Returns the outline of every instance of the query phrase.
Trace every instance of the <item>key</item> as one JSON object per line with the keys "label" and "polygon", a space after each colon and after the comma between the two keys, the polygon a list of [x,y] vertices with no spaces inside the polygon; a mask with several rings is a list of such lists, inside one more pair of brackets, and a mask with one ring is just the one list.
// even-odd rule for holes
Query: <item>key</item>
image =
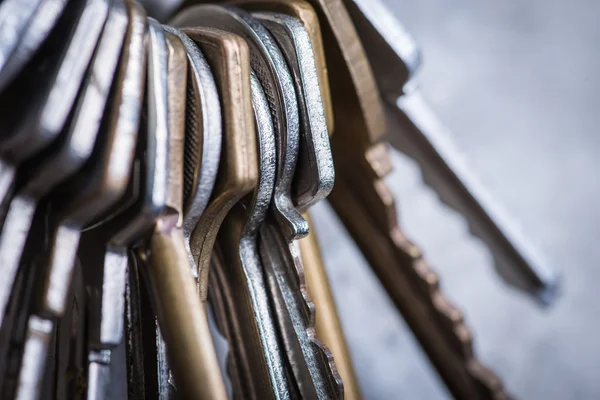
{"label": "key", "polygon": [[[44,346],[40,345],[40,340],[48,342],[48,338],[42,339],[43,334],[31,332],[43,321],[44,326],[53,327],[55,318],[63,314],[76,255],[81,227],[116,200],[125,187],[130,168],[127,164],[119,170],[114,166],[116,161],[112,141],[123,142],[122,135],[131,136],[129,132],[110,127],[107,134],[102,136],[106,143],[96,140],[102,127],[101,121],[109,95],[128,23],[127,13],[123,4],[117,1],[112,7],[88,76],[73,125],[64,138],[65,147],[49,157],[49,162],[41,167],[60,169],[74,175],[54,189],[49,199],[44,200],[46,219],[49,254],[48,259],[34,261],[38,266],[27,274],[27,280],[33,281],[36,276],[42,275],[46,278],[34,292],[40,295],[41,303],[33,305],[35,315],[30,317],[27,336],[33,343],[28,340],[25,344],[17,398],[37,397],[36,391],[43,376],[24,375],[33,370],[43,372],[46,359]],[[24,290],[22,309],[27,312],[28,304],[34,293],[30,289],[37,286],[34,282],[25,285],[29,290]],[[48,169],[43,169],[39,179],[48,180]],[[28,253],[34,252],[35,244],[30,243]],[[127,153],[122,143],[118,143],[120,149]],[[49,265],[46,273],[44,264]],[[83,169],[73,171],[78,166]],[[133,155],[133,145],[130,151]]]}
{"label": "key", "polygon": [[418,162],[421,168],[424,180],[435,189],[441,200],[465,216],[473,233],[486,243],[494,256],[496,269],[501,277],[510,284],[529,293],[543,304],[550,304],[559,292],[560,280],[559,275],[521,233],[499,205],[487,192],[470,170],[450,140],[451,134],[441,123],[419,93],[414,77],[420,63],[418,47],[412,38],[380,1],[347,0],[346,3],[362,40],[380,90],[383,94],[391,132],[390,139],[394,146]]}
{"label": "key", "polygon": [[316,235],[308,213],[304,213],[304,218],[308,221],[311,232],[307,237],[297,241],[303,263],[307,288],[315,304],[316,311],[315,315],[316,319],[315,323],[316,337],[326,345],[331,350],[344,385],[344,398],[348,400],[361,399],[362,397],[340,321],[327,274],[323,262]]}
{"label": "key", "polygon": [[249,79],[249,56],[246,44],[240,39],[224,32],[188,29],[182,31],[191,38],[201,50],[212,70],[221,95],[223,136],[221,159],[216,182],[211,199],[190,237],[190,247],[198,268],[200,300],[206,301],[210,258],[216,237],[223,220],[232,207],[252,190],[256,184],[258,177],[255,133],[252,121],[250,84]]}
{"label": "key", "polygon": [[[168,203],[166,208],[159,217],[149,241],[150,252],[142,250],[137,253],[148,279],[152,301],[166,345],[169,351],[175,384],[182,398],[199,398],[222,399],[227,398],[223,378],[218,367],[218,362],[208,324],[206,310],[197,297],[191,265],[185,246],[185,238],[182,230],[176,226],[180,218],[178,210],[182,209],[181,203],[171,208]],[[181,190],[183,179],[183,164],[171,166],[179,172],[171,171],[171,178],[177,178],[167,182],[167,192],[174,190]],[[168,80],[165,75],[164,80],[168,87]]]}
{"label": "key", "polygon": [[[327,85],[322,91],[319,86],[319,82],[316,65],[325,65],[324,58],[317,62],[316,57],[319,53],[313,51],[309,30],[319,30],[316,14],[312,10],[312,18],[308,17],[304,23],[288,15],[260,11],[253,14],[272,34],[286,60],[293,78],[298,99],[300,118],[301,137],[298,162],[294,181],[292,185],[292,194],[295,204],[299,210],[305,210],[328,195],[333,187],[334,179],[334,170],[330,147],[324,107],[321,98],[321,93],[329,90]],[[286,2],[283,8],[289,11],[300,8],[299,2]],[[266,7],[270,5],[268,1],[255,3],[252,8],[257,10],[259,6]],[[317,23],[317,28],[304,28],[309,23]],[[303,14],[309,14],[311,10],[304,10]],[[282,4],[276,0],[275,4]],[[328,94],[324,97],[329,98]]]}
{"label": "key", "polygon": [[327,127],[330,137],[334,129],[334,120],[329,83],[328,72],[323,45],[320,27],[316,13],[310,4],[305,1],[269,0],[235,0],[228,3],[242,7],[248,10],[255,11],[267,10],[285,14],[295,18],[301,22],[309,35],[317,70],[316,71],[322,105],[324,110]]}
{"label": "key", "polygon": [[[183,221],[183,176],[186,102],[187,76],[187,57],[184,45],[176,35],[166,32],[165,36],[167,40],[168,56],[168,94],[169,116],[169,165],[175,167],[169,167],[169,187],[167,195],[167,203],[178,216],[175,227],[181,230]],[[158,325],[156,328],[157,380],[159,399],[170,399],[175,398],[176,390],[172,381],[170,368],[167,355],[166,346]]]}
{"label": "key", "polygon": [[186,242],[186,250],[192,266],[192,274],[198,281],[198,268],[196,258],[192,255],[191,244],[191,236],[206,208],[210,200],[217,176],[221,155],[222,135],[222,119],[220,102],[216,84],[210,68],[204,56],[192,40],[181,31],[169,26],[163,26],[166,31],[179,37],[182,41],[186,50],[188,59],[188,79],[186,99],[186,114],[185,133],[183,199],[184,203],[183,224],[183,231]]}
{"label": "key", "polygon": [[[0,202],[5,208],[14,189],[17,167],[28,159],[37,154],[55,140],[64,127],[73,106],[87,67],[91,59],[108,12],[108,0],[75,0],[57,23],[58,28],[51,36],[46,46],[30,64],[19,83],[15,82],[0,98],[0,109],[5,110],[0,115],[5,133],[0,142]],[[6,292],[0,288],[0,319],[3,314]],[[24,92],[37,94],[32,98],[21,95]],[[12,285],[11,272],[6,282],[8,286]]]}
{"label": "key", "polygon": [[7,86],[22,69],[25,64],[30,60],[55,27],[57,22],[63,13],[68,0],[42,0],[38,7],[33,14],[30,22],[27,26],[18,45],[12,54],[4,59],[4,63],[0,67],[0,92]]}
{"label": "key", "polygon": [[281,399],[293,398],[292,389],[286,371],[285,361],[281,353],[275,318],[269,305],[269,294],[266,289],[257,243],[258,230],[264,221],[271,202],[276,172],[276,147],[274,129],[266,96],[256,76],[251,73],[252,100],[259,152],[259,179],[251,198],[234,206],[224,221],[218,236],[220,252],[213,252],[213,262],[210,279],[209,294],[218,325],[230,346],[227,363],[235,398],[254,399],[276,398]]}
{"label": "key", "polygon": [[[292,81],[282,56],[271,38],[268,48],[262,43],[255,29],[259,29],[261,33],[269,35],[262,25],[254,23],[253,25],[231,8],[215,5],[200,5],[186,9],[178,14],[173,18],[172,23],[181,26],[195,26],[199,25],[226,30],[239,35],[246,39],[250,48],[251,56],[251,65],[266,93],[268,98],[273,98],[278,104],[282,104],[281,108],[272,107],[271,112],[277,135],[282,137],[281,144],[278,149],[279,154],[284,155],[288,152],[297,153],[299,132],[299,122],[297,102]],[[304,236],[307,232],[306,223],[295,209],[289,195],[279,191],[288,184],[275,189],[274,200],[279,217],[286,226],[286,233],[292,237]],[[278,178],[291,181],[297,158],[297,154],[278,157]],[[270,50],[277,51],[277,59],[273,60]],[[286,71],[285,76],[281,71]],[[287,164],[283,164],[284,159]]]}
{"label": "key", "polygon": [[[297,154],[299,135],[297,103],[292,81],[284,59],[275,42],[263,26],[247,14],[234,9],[216,6],[197,6],[186,10],[175,17],[175,21],[180,24],[192,22],[218,26],[239,34],[247,39],[250,45],[253,67],[268,97],[279,100],[280,107],[273,106],[271,110],[276,130],[276,137],[280,138],[278,146],[280,156],[278,160],[279,165],[274,197],[276,213],[282,227],[282,234],[292,239],[306,234],[306,223],[293,206],[290,195]],[[331,386],[340,387],[339,383],[330,369],[333,362],[318,363],[313,364],[318,366],[309,371],[304,357],[317,358],[322,352],[313,348],[309,340],[299,342],[295,335],[300,334],[302,338],[307,338],[307,327],[299,314],[298,302],[304,301],[296,297],[296,303],[279,309],[280,313],[286,314],[290,312],[296,314],[296,326],[291,325],[289,315],[286,326],[291,329],[287,338],[297,343],[288,345],[287,352],[295,369],[294,373],[302,388],[307,394],[312,391],[312,396],[316,396],[316,391],[320,390],[322,395],[327,395],[327,385],[332,381],[336,381]],[[290,294],[292,298],[300,295],[300,291]],[[284,290],[291,290],[284,283]],[[277,281],[272,281],[272,285],[278,285]],[[326,356],[320,358],[332,361]],[[315,383],[320,389],[314,388]],[[316,383],[312,382],[313,375]]]}
{"label": "key", "polygon": [[[166,323],[182,330],[173,338],[172,329],[162,328],[167,336],[172,336],[171,343],[178,343],[177,353],[171,352],[171,357],[179,370],[175,376],[185,374],[182,393],[190,396],[208,398],[226,398],[226,392],[223,379],[220,373],[217,357],[208,325],[208,317],[196,294],[193,293],[193,284],[192,266],[186,248],[186,241],[180,224],[183,207],[182,200],[184,176],[183,171],[183,161],[172,168],[169,183],[169,192],[177,191],[177,204],[172,208],[177,216],[175,230],[169,228],[167,221],[163,224],[159,222],[151,240],[158,248],[151,247],[151,262],[157,264],[153,267],[160,274],[156,280],[156,292],[165,291],[172,299],[158,310],[163,313]],[[164,358],[163,342],[158,334],[159,384],[159,398],[167,398],[168,394],[161,389],[169,384],[169,368]],[[179,298],[169,292],[179,295],[178,282],[169,277],[169,273],[162,272],[164,268],[175,269],[180,276],[187,276],[187,280],[192,283],[187,294],[190,298]],[[179,112],[175,110],[178,120],[171,123],[172,126],[177,125],[176,129],[183,137],[185,117],[185,98],[182,93],[173,93],[179,103]],[[184,313],[173,318],[171,309],[184,306],[191,301],[195,302],[194,314],[189,316]],[[179,37],[186,37],[178,31],[179,35],[166,33],[177,41],[183,52],[177,58],[186,65],[185,45]],[[169,279],[173,280],[169,288],[164,288],[164,282]],[[168,256],[173,254],[178,257],[177,262]],[[183,159],[183,146],[178,154]],[[184,346],[185,341],[194,341],[190,345]],[[170,109],[176,109],[175,104],[169,104]],[[192,359],[184,353],[191,352]],[[193,43],[187,38],[188,46]],[[173,87],[177,83],[169,81]],[[173,57],[169,61],[176,61]],[[163,295],[157,294],[159,298]],[[175,185],[170,184],[174,181]]]}
{"label": "key", "polygon": [[329,198],[330,202],[393,300],[453,395],[459,398],[501,398],[507,396],[501,384],[495,376],[481,365],[473,353],[470,333],[458,311],[448,302],[440,291],[437,276],[423,260],[417,248],[405,239],[397,225],[393,199],[383,179],[392,167],[386,147],[381,142],[386,131],[384,113],[370,68],[348,14],[341,1],[310,1],[319,14],[329,68],[337,73],[330,76],[336,130],[344,133],[332,136],[332,147],[337,170],[336,184]]}

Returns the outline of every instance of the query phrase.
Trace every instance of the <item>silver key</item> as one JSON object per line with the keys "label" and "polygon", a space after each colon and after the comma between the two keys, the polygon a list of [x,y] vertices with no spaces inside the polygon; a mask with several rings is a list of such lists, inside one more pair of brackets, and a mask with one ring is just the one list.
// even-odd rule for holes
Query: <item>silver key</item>
{"label": "silver key", "polygon": [[309,207],[325,198],[332,190],[335,176],[327,126],[317,75],[316,64],[310,38],[305,28],[300,21],[284,14],[265,12],[259,12],[251,14],[269,29],[285,57],[294,81],[300,113],[300,128],[301,138],[299,150],[299,158],[292,189],[292,194],[297,208],[302,212],[306,211]]}
{"label": "silver key", "polygon": [[508,283],[529,293],[544,305],[552,302],[559,290],[560,276],[516,228],[513,222],[487,192],[463,161],[459,151],[455,148],[450,140],[451,134],[440,122],[419,93],[414,77],[420,64],[420,53],[413,39],[380,0],[344,0],[362,40],[378,85],[385,98],[391,130],[390,140],[393,145],[419,163],[425,181],[434,188],[442,200],[465,216],[473,233],[484,241],[493,254],[497,271]]}
{"label": "silver key", "polygon": [[[41,332],[35,333],[36,326],[42,325],[53,327],[55,318],[63,314],[70,285],[79,239],[80,229],[93,214],[101,211],[102,206],[111,206],[111,198],[115,198],[122,189],[115,188],[116,193],[105,193],[105,204],[98,205],[88,201],[88,196],[104,184],[101,176],[91,176],[85,170],[77,174],[59,188],[56,201],[59,205],[52,207],[58,214],[58,221],[51,218],[49,224],[52,231],[49,243],[51,250],[48,266],[48,277],[40,291],[41,304],[34,308],[36,315],[30,317],[27,339],[25,347],[16,398],[37,398],[42,376],[27,375],[28,371],[43,371],[46,359],[43,343],[47,343],[49,339],[44,339]],[[67,147],[53,157],[48,167],[56,166],[68,171],[62,163],[70,164],[70,168],[83,164],[91,155],[96,143],[97,136],[100,132],[102,118],[108,99],[128,23],[128,18],[123,2],[116,2],[112,7],[84,88],[74,123],[65,138]],[[83,200],[84,205],[70,203],[60,198],[62,194],[67,194],[70,190],[77,191],[68,199],[76,203]],[[126,165],[124,171],[119,171],[117,177],[127,176],[130,168]],[[80,180],[82,176],[90,180],[85,186]],[[33,273],[27,279],[34,279],[37,274]],[[69,189],[69,185],[74,185],[76,189]],[[32,293],[27,293],[24,297],[30,297]],[[39,271],[45,276],[46,271]]]}

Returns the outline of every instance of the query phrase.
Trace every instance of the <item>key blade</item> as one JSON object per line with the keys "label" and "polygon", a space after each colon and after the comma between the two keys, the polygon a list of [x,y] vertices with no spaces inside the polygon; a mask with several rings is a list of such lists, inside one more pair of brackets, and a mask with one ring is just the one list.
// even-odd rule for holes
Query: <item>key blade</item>
{"label": "key blade", "polygon": [[421,168],[425,182],[435,189],[441,200],[465,216],[473,234],[484,241],[493,254],[497,271],[508,283],[534,296],[541,304],[548,305],[556,298],[560,290],[560,276],[551,266],[522,235],[513,222],[481,185],[466,165],[461,155],[453,145],[448,131],[440,122],[419,93],[415,92],[399,98],[395,106],[388,105],[389,116],[388,120],[393,130],[398,133],[390,138],[393,145],[417,161]]}

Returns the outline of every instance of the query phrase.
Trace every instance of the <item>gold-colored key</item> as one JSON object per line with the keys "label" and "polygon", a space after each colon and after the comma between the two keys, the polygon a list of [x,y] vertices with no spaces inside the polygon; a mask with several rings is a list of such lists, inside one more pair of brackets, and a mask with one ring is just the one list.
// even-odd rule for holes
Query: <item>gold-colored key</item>
{"label": "gold-colored key", "polygon": [[309,224],[311,234],[299,240],[298,244],[303,262],[306,284],[310,295],[315,305],[315,326],[317,338],[321,341],[331,350],[344,385],[344,399],[349,400],[358,400],[362,398],[359,385],[354,370],[331,289],[321,255],[314,227],[308,213],[304,213],[304,217]]}
{"label": "gold-colored key", "polygon": [[221,157],[217,179],[210,202],[192,234],[190,242],[193,256],[198,265],[199,287],[200,298],[206,302],[210,259],[214,243],[223,219],[234,205],[253,190],[257,183],[258,177],[257,147],[253,117],[250,83],[250,57],[247,43],[238,36],[223,31],[205,28],[201,29],[187,28],[182,30],[198,45],[205,56],[213,72],[221,97],[223,125],[223,141]]}

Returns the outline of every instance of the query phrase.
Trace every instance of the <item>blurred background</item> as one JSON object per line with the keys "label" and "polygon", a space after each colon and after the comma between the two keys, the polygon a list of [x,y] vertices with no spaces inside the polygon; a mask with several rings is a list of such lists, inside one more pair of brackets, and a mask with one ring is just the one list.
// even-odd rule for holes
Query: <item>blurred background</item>
{"label": "blurred background", "polygon": [[[398,153],[394,154],[395,170],[387,179],[396,196],[401,225],[424,251],[429,262],[438,270],[445,292],[461,308],[475,335],[475,347],[481,359],[504,379],[506,386],[516,397],[524,399],[600,399],[600,296],[597,287],[600,283],[600,211],[600,155],[600,112],[600,56],[597,49],[600,38],[600,1],[506,0],[498,2],[470,0],[428,0],[412,1],[384,0],[421,46],[424,61],[419,77],[423,94],[443,122],[452,130],[454,140],[483,184],[520,225],[524,233],[563,274],[562,294],[551,307],[544,309],[525,296],[507,287],[494,272],[489,251],[468,233],[464,219],[446,207],[422,184],[418,165]],[[366,399],[444,399],[450,397],[401,318],[327,204],[319,204],[312,213],[362,391]]]}

